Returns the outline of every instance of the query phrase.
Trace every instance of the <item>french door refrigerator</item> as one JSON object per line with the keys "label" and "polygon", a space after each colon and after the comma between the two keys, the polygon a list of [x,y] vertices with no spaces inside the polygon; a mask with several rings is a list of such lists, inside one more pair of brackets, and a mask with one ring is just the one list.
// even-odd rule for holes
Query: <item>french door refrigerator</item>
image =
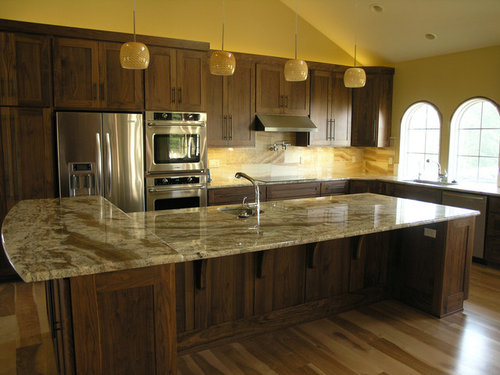
{"label": "french door refrigerator", "polygon": [[59,192],[61,197],[70,197],[86,195],[101,195],[126,212],[145,211],[144,182],[143,139],[143,121],[142,114],[126,113],[61,112],[56,112],[59,183]]}

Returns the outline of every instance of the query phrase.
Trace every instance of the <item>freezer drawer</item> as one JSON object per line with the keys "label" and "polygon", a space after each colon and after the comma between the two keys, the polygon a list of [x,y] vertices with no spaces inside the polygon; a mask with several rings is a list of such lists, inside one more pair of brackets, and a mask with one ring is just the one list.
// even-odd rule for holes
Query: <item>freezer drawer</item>
{"label": "freezer drawer", "polygon": [[473,256],[477,258],[484,259],[484,253],[485,229],[486,222],[487,200],[486,196],[474,195],[475,194],[458,193],[446,191],[442,193],[442,204],[452,206],[476,210],[481,212],[480,216],[476,216],[474,239],[474,245]]}

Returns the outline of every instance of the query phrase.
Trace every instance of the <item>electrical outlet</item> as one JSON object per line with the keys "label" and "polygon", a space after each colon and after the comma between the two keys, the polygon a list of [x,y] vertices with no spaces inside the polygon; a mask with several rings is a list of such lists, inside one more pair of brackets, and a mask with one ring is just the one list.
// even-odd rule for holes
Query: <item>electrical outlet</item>
{"label": "electrical outlet", "polygon": [[212,168],[216,168],[220,167],[220,160],[216,159],[213,159],[209,161],[209,167]]}

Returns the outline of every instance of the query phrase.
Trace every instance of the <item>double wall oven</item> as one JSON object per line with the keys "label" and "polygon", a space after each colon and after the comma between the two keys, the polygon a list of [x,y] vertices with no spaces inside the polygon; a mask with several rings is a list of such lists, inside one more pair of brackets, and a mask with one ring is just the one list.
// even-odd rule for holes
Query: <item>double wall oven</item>
{"label": "double wall oven", "polygon": [[148,111],[145,118],[146,126],[146,205],[147,211],[207,206],[207,152],[206,129],[206,113],[163,112],[155,111]]}

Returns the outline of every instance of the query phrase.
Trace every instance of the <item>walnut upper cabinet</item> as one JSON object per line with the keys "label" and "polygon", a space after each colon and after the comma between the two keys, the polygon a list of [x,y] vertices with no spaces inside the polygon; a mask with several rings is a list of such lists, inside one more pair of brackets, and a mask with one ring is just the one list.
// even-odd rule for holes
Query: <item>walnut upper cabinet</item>
{"label": "walnut upper cabinet", "polygon": [[393,76],[394,70],[389,68],[375,68],[372,70],[365,68],[367,75],[366,87],[353,89],[352,94],[352,146],[385,147],[389,146],[389,140],[391,125],[392,97]]}
{"label": "walnut upper cabinet", "polygon": [[149,47],[151,59],[149,67],[145,70],[146,100],[146,109],[151,110],[170,110],[193,111],[201,111],[205,110],[206,53],[201,51],[189,50],[179,50],[170,48],[155,46]]}
{"label": "walnut upper cabinet", "polygon": [[345,87],[343,83],[343,73],[323,70],[314,70],[311,75],[311,94],[310,115],[311,119],[318,129],[318,132],[305,133],[308,138],[308,145],[315,146],[350,146],[351,142],[351,89]]}
{"label": "walnut upper cabinet", "polygon": [[225,77],[210,74],[208,78],[208,106],[207,111],[208,121],[207,125],[208,143],[209,147],[222,147],[226,146],[235,147],[255,147],[254,117],[255,118],[254,108],[255,98],[255,64],[236,55],[237,65],[233,75]]}
{"label": "walnut upper cabinet", "polygon": [[13,106],[25,106],[42,107],[49,106],[51,101],[50,72],[50,45],[48,37],[28,34],[2,32],[0,35],[0,43],[2,51],[0,58],[0,105]]}
{"label": "walnut upper cabinet", "polygon": [[310,81],[309,77],[306,81],[296,82],[287,82],[284,77],[284,65],[280,63],[270,64],[257,63],[256,88],[256,113],[269,114],[309,115],[309,93]]}
{"label": "walnut upper cabinet", "polygon": [[55,38],[53,55],[54,63],[54,98],[56,107],[81,108],[96,108],[142,110],[144,101],[143,71],[131,70],[121,68],[119,57],[121,43],[106,42],[64,38]]}

